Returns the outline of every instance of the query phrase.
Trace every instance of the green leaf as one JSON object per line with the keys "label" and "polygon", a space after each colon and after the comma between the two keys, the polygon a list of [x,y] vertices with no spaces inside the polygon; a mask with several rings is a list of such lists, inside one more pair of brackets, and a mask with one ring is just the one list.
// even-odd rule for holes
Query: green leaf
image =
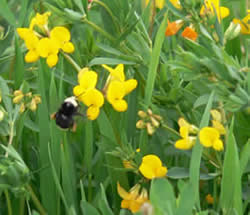
{"label": "green leaf", "polygon": [[5,20],[11,24],[11,25],[16,26],[16,19],[14,15],[11,11],[6,0],[0,0],[0,15],[5,18]]}
{"label": "green leaf", "polygon": [[241,171],[238,153],[237,144],[235,140],[234,133],[233,135],[234,118],[233,118],[227,138],[226,146],[225,157],[223,164],[223,169],[221,187],[220,204],[221,210],[222,208],[223,213],[228,214],[233,213],[234,210],[236,210],[238,214],[242,214],[242,201],[241,178]]}
{"label": "green leaf", "polygon": [[21,49],[19,45],[19,40],[17,35],[15,32],[15,56],[16,54],[15,63],[15,73],[14,71],[15,79],[15,88],[18,89],[21,85],[24,79],[24,74],[25,70],[24,66],[23,55]]}
{"label": "green leaf", "polygon": [[94,208],[90,203],[83,201],[81,201],[81,205],[80,203],[82,214],[85,215],[100,215],[100,214],[97,209]]}
{"label": "green leaf", "polygon": [[152,182],[150,190],[150,200],[154,207],[154,209],[158,212],[155,214],[175,214],[176,208],[176,201],[174,193],[174,190],[172,186],[167,179],[156,179],[152,181]]}
{"label": "green leaf", "polygon": [[112,58],[101,57],[97,57],[93,59],[89,62],[88,66],[91,67],[91,66],[104,64],[111,65],[123,64],[128,65],[132,65],[136,64],[135,62],[123,60],[122,59]]}
{"label": "green leaf", "polygon": [[145,102],[146,106],[149,106],[151,102],[151,99],[153,92],[155,82],[157,71],[159,60],[160,54],[162,47],[163,42],[165,38],[165,31],[167,24],[167,13],[166,13],[161,24],[156,36],[152,54],[150,62],[148,75],[146,83],[145,94]]}
{"label": "green leaf", "polygon": [[91,121],[87,121],[85,127],[85,133],[84,150],[84,162],[90,174],[91,171],[92,163],[92,161],[94,142],[93,128],[92,123]]}
{"label": "green leaf", "polygon": [[241,152],[240,157],[240,162],[241,176],[243,175],[244,171],[245,170],[248,163],[250,159],[249,154],[250,156],[250,140],[248,140],[248,141],[244,146]]}
{"label": "green leaf", "polygon": [[105,193],[105,190],[102,184],[100,185],[101,187],[101,197],[98,202],[98,206],[100,210],[103,213],[101,214],[110,215],[114,215],[110,207],[109,206]]}
{"label": "green leaf", "polygon": [[[180,198],[180,202],[179,207],[176,214],[178,215],[187,214],[187,215],[192,214],[192,210],[196,202],[199,209],[200,205],[199,198],[199,190],[200,170],[200,166],[203,148],[201,144],[199,142],[198,137],[195,145],[192,150],[192,153],[190,167],[190,178],[189,182],[186,186],[181,193]],[[214,96],[214,92],[212,92],[208,101],[200,124],[200,128],[207,126],[209,121],[210,113],[210,109],[211,109]],[[192,193],[191,197],[190,193]]]}

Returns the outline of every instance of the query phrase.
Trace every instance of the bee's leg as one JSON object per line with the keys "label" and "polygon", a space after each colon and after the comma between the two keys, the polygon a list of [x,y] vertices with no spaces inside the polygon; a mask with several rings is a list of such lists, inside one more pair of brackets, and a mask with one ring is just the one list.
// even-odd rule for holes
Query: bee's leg
{"label": "bee's leg", "polygon": [[56,117],[56,113],[52,113],[50,116],[50,119],[54,120]]}
{"label": "bee's leg", "polygon": [[74,122],[72,127],[71,130],[72,132],[76,132],[77,125],[76,122]]}

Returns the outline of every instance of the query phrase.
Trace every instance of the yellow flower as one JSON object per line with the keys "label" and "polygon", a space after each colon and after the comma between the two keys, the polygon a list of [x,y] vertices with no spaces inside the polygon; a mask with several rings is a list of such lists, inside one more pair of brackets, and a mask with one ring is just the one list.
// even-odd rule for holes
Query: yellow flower
{"label": "yellow flower", "polygon": [[40,57],[46,58],[46,62],[50,68],[56,65],[58,61],[58,58],[59,46],[56,40],[51,39],[51,38],[46,37],[39,40],[37,48],[37,51]]}
{"label": "yellow flower", "polygon": [[30,63],[37,61],[39,58],[39,54],[37,48],[39,42],[39,38],[37,37],[33,31],[27,28],[17,28],[17,32],[21,39],[23,39],[28,50],[27,54],[25,56],[25,62]]}
{"label": "yellow flower", "polygon": [[178,123],[179,127],[182,127],[187,126],[188,128],[188,132],[193,134],[197,134],[199,130],[195,125],[188,123],[185,119],[181,117],[180,119],[179,117]]}
{"label": "yellow flower", "polygon": [[97,81],[98,76],[96,72],[95,72],[85,68],[80,71],[78,75],[78,79],[79,85],[75,86],[73,90],[74,95],[88,107],[87,114],[88,119],[93,120],[95,120],[98,116],[100,112],[100,108],[102,107],[104,103],[104,99],[103,95],[100,91],[95,88]]}
{"label": "yellow flower", "polygon": [[122,112],[126,111],[128,106],[126,101],[123,98],[137,86],[137,81],[133,79],[123,82],[115,81],[113,81],[109,84],[107,92],[107,99],[108,101],[116,111],[121,112]]}
{"label": "yellow flower", "polygon": [[139,168],[139,170],[145,178],[149,179],[158,178],[166,176],[167,170],[167,168],[163,166],[162,167],[162,163],[159,157],[155,155],[151,154],[149,155],[147,155],[142,158],[142,162]]}
{"label": "yellow flower", "polygon": [[89,70],[84,70],[84,69],[80,71],[78,75],[78,81],[79,85],[75,86],[73,90],[74,95],[80,100],[81,100],[81,98],[84,94],[85,93],[90,89],[94,89],[97,83],[98,76],[96,72]]}
{"label": "yellow flower", "polygon": [[122,64],[118,64],[115,69],[112,68],[106,65],[102,65],[104,68],[110,72],[107,82],[104,88],[105,90],[107,87],[107,92],[106,94],[108,102],[110,103],[115,110],[119,112],[123,112],[127,110],[127,103],[123,98],[133,90],[135,89],[137,85],[137,81],[134,79],[130,79],[126,81],[125,82],[124,65]]}
{"label": "yellow flower", "polygon": [[[217,15],[219,21],[224,18],[228,16],[230,12],[228,8],[220,6],[220,1],[218,0],[204,0],[204,4],[205,3],[202,7],[200,11],[200,15],[210,14],[215,15]],[[215,8],[215,12],[214,10]]]}
{"label": "yellow flower", "polygon": [[213,108],[210,112],[212,116],[213,119],[212,122],[213,127],[218,130],[221,135],[225,135],[226,134],[226,130],[222,123],[220,122],[222,122],[222,118],[221,114],[218,110],[214,109]]}
{"label": "yellow flower", "polygon": [[246,16],[241,20],[237,19],[233,19],[233,22],[237,24],[240,24],[241,28],[241,33],[244,34],[250,34],[250,10],[248,10],[248,12],[247,16]]}
{"label": "yellow flower", "polygon": [[224,149],[222,140],[220,139],[220,135],[219,131],[215,128],[211,127],[205,127],[201,129],[199,137],[200,139],[201,144],[206,147],[213,147],[215,150],[220,151]]}
{"label": "yellow flower", "polygon": [[170,1],[175,8],[180,9],[181,9],[181,5],[179,1],[180,0],[170,0]]}
{"label": "yellow flower", "polygon": [[93,120],[95,120],[98,116],[100,112],[100,107],[102,107],[104,103],[104,98],[102,93],[98,90],[94,88],[89,90],[81,97],[82,99],[81,101],[88,107],[87,114],[88,119]]}
{"label": "yellow flower", "polygon": [[183,126],[181,127],[180,128],[180,134],[182,138],[183,139],[181,139],[177,141],[176,140],[175,147],[182,150],[188,150],[192,148],[195,143],[196,137],[190,137],[189,134],[189,127],[187,126]]}
{"label": "yellow flower", "polygon": [[108,71],[109,71],[110,74],[109,81],[114,81],[114,80],[122,82],[125,81],[124,66],[125,65],[121,64],[117,65],[115,69],[112,68],[108,66],[103,64],[102,66]]}
{"label": "yellow flower", "polygon": [[129,192],[128,192],[123,188],[121,187],[119,183],[117,183],[117,189],[119,196],[123,199],[121,203],[121,207],[125,209],[129,209],[132,213],[135,213],[139,211],[141,207],[144,203],[149,202],[148,197],[147,191],[144,187],[141,192],[140,194],[139,190],[140,192],[140,185],[138,184],[131,188]]}
{"label": "yellow flower", "polygon": [[[165,0],[155,0],[155,5],[157,8],[162,9],[163,8],[165,4]],[[145,1],[146,6],[149,2],[149,0],[145,0]]]}
{"label": "yellow flower", "polygon": [[0,123],[4,118],[4,113],[0,108]]}
{"label": "yellow flower", "polygon": [[32,18],[29,28],[32,30],[33,30],[34,26],[38,26],[41,30],[46,30],[48,22],[48,18],[51,14],[51,12],[45,12],[44,14],[36,13],[36,16]]}
{"label": "yellow flower", "polygon": [[61,48],[64,52],[68,53],[72,53],[74,50],[74,46],[70,41],[71,36],[69,31],[68,29],[64,27],[58,26],[53,28],[50,33],[50,38],[53,40],[58,42],[59,48]]}

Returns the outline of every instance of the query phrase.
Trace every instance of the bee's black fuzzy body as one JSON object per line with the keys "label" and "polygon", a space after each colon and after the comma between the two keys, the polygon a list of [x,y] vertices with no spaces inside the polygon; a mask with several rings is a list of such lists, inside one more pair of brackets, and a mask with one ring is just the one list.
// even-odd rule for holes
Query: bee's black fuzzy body
{"label": "bee's black fuzzy body", "polygon": [[78,104],[75,98],[76,97],[68,97],[70,98],[66,98],[57,112],[56,112],[54,117],[57,125],[61,128],[64,129],[72,128],[74,125],[74,118],[73,118],[78,112]]}

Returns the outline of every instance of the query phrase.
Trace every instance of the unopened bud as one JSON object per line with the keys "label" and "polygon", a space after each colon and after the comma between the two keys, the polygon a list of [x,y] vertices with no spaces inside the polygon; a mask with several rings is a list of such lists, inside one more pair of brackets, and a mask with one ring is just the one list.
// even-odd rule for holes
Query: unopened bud
{"label": "unopened bud", "polygon": [[225,40],[225,41],[234,39],[235,38],[239,35],[241,31],[241,27],[239,23],[237,23],[231,22],[229,26],[225,32],[224,36]]}
{"label": "unopened bud", "polygon": [[151,123],[147,123],[146,125],[147,129],[147,133],[150,135],[153,135],[154,131],[155,133],[155,128],[153,127]]}
{"label": "unopened bud", "polygon": [[32,92],[29,92],[25,94],[26,96],[30,98],[32,96]]}
{"label": "unopened bud", "polygon": [[156,120],[161,121],[162,121],[162,117],[159,115],[154,114],[153,116]]}
{"label": "unopened bud", "polygon": [[132,166],[130,161],[128,160],[123,160],[123,164],[124,168],[129,169],[133,169],[133,166]]}
{"label": "unopened bud", "polygon": [[147,113],[143,112],[145,111],[140,110],[139,112],[138,110],[138,116],[141,118],[146,118],[147,117]]}
{"label": "unopened bud", "polygon": [[25,95],[21,94],[19,95],[14,97],[13,99],[13,103],[18,104],[20,103],[24,96]]}
{"label": "unopened bud", "polygon": [[159,121],[158,121],[153,117],[151,116],[150,118],[153,126],[157,128],[158,128],[160,124]]}
{"label": "unopened bud", "polygon": [[151,109],[148,109],[147,111],[149,115],[152,115],[153,113]]}
{"label": "unopened bud", "polygon": [[35,100],[36,104],[40,104],[41,102],[41,97],[37,95],[32,98]]}
{"label": "unopened bud", "polygon": [[136,128],[141,129],[142,129],[146,127],[145,122],[143,120],[139,120],[136,124]]}
{"label": "unopened bud", "polygon": [[14,94],[15,97],[21,95],[23,95],[23,92],[20,90],[15,90],[13,94]]}
{"label": "unopened bud", "polygon": [[2,100],[2,93],[0,88],[0,104]]}
{"label": "unopened bud", "polygon": [[0,112],[0,123],[4,118],[4,113],[1,109]]}
{"label": "unopened bud", "polygon": [[28,106],[30,110],[34,112],[37,108],[37,105],[34,98],[33,98],[29,104]]}
{"label": "unopened bud", "polygon": [[19,110],[20,113],[23,113],[25,110],[25,104],[23,103],[22,102]]}

